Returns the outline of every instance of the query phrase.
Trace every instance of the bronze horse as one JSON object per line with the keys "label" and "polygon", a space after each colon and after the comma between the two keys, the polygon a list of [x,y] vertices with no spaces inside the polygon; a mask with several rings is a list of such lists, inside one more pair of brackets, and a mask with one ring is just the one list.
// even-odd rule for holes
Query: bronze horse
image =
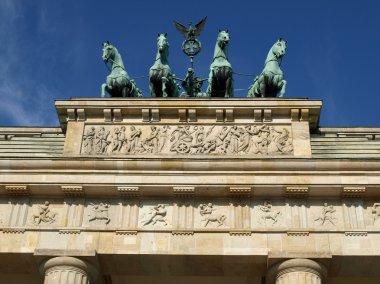
{"label": "bronze horse", "polygon": [[101,89],[101,97],[105,97],[106,90],[112,97],[142,97],[142,93],[137,87],[134,81],[129,76],[125,69],[121,56],[115,47],[108,41],[103,44],[103,52],[102,59],[106,64],[109,60],[112,65],[110,73],[107,77],[106,83],[102,84]]}
{"label": "bronze horse", "polygon": [[228,60],[228,50],[229,36],[228,31],[220,31],[218,35],[217,41],[215,47],[213,61],[210,67],[209,84],[207,90],[207,94],[211,97],[233,97],[233,86],[232,67]]}
{"label": "bronze horse", "polygon": [[163,34],[158,34],[157,43],[158,51],[157,49],[156,59],[154,65],[150,69],[149,73],[150,91],[152,97],[178,97],[178,86],[173,75],[169,66],[168,60],[169,50],[169,44],[167,38],[167,33]]}

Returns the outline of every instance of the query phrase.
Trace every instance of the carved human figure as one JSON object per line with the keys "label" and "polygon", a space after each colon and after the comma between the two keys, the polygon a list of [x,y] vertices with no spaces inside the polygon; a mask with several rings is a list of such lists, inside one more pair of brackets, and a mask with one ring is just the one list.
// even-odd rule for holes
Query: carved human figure
{"label": "carved human figure", "polygon": [[97,153],[105,153],[110,142],[107,140],[109,133],[109,131],[106,132],[105,128],[103,126],[101,127],[100,127],[96,134],[95,142],[96,150]]}
{"label": "carved human figure", "polygon": [[120,143],[119,138],[120,131],[118,127],[116,127],[113,129],[113,133],[112,133],[110,138],[111,140],[111,152],[117,152],[119,148]]}
{"label": "carved human figure", "polygon": [[237,154],[239,151],[239,139],[241,135],[241,132],[239,128],[235,125],[231,127],[230,134],[230,139],[229,148],[228,150],[229,154]]}
{"label": "carved human figure", "polygon": [[272,153],[278,153],[278,152],[282,153],[286,153],[290,152],[294,149],[293,148],[289,141],[289,132],[286,128],[282,128],[282,130],[279,130],[274,127],[269,128],[270,132],[270,136],[269,138],[271,142],[269,146],[268,151]]}
{"label": "carved human figure", "polygon": [[95,127],[91,127],[86,133],[83,137],[84,144],[83,145],[85,154],[86,153],[91,153],[94,151],[94,147],[95,131]]}
{"label": "carved human figure", "polygon": [[194,136],[195,140],[191,147],[193,149],[193,153],[203,153],[203,148],[205,144],[205,137],[204,126],[195,126],[194,129],[195,131]]}
{"label": "carved human figure", "polygon": [[214,208],[212,203],[207,203],[209,204],[200,204],[199,209],[200,207],[200,214],[202,217],[202,221],[204,221],[204,227],[208,227],[206,226],[211,222],[216,222],[218,227],[225,225],[226,217],[224,214],[216,214],[213,212],[217,210]]}
{"label": "carved human figure", "polygon": [[167,213],[167,209],[165,204],[157,204],[159,205],[152,207],[150,211],[147,215],[149,216],[146,219],[142,220],[142,225],[145,226],[149,224],[154,225],[158,222],[163,223],[166,227],[168,224],[166,218],[165,218]]}
{"label": "carved human figure", "polygon": [[141,131],[140,129],[136,129],[133,125],[132,127],[131,125],[129,135],[127,139],[128,144],[127,142],[126,152],[132,154],[136,152],[139,146],[139,143],[141,135]]}
{"label": "carved human figure", "polygon": [[278,222],[278,218],[280,214],[280,211],[278,210],[273,210],[270,202],[266,201],[261,205],[259,205],[259,210],[261,211],[260,218],[261,224],[262,222],[265,226],[267,224],[266,221],[267,220],[272,220],[272,224],[270,225],[273,225]]}
{"label": "carved human figure", "polygon": [[225,126],[224,125],[217,135],[215,139],[216,150],[214,151],[217,153],[226,153],[230,140],[229,142],[228,136],[231,128],[229,128]]}
{"label": "carved human figure", "polygon": [[336,211],[332,205],[328,205],[327,203],[324,203],[321,213],[322,214],[313,221],[320,221],[321,226],[322,225],[325,225],[327,221],[332,225],[335,225],[335,220],[334,216],[333,216]]}
{"label": "carved human figure", "polygon": [[122,148],[126,146],[127,140],[125,130],[126,132],[126,128],[125,126],[121,126],[120,131],[118,137],[118,145],[119,143],[117,151],[120,152],[121,152]]}
{"label": "carved human figure", "polygon": [[151,153],[156,153],[158,152],[159,140],[159,129],[155,126],[151,126],[151,131],[149,137],[146,138],[142,144],[142,145],[146,151],[146,152]]}
{"label": "carved human figure", "polygon": [[96,204],[94,204],[90,203],[91,207],[91,211],[88,215],[88,220],[89,222],[97,220],[104,220],[106,225],[110,223],[109,212],[109,205],[101,202],[102,203]]}
{"label": "carved human figure", "polygon": [[372,211],[373,217],[373,224],[375,225],[378,219],[380,219],[380,203],[374,203]]}
{"label": "carved human figure", "polygon": [[171,127],[167,125],[163,125],[159,132],[159,143],[158,147],[159,152],[163,152],[162,151],[165,145],[168,138],[168,132],[170,128]]}
{"label": "carved human figure", "polygon": [[56,219],[56,217],[57,213],[51,211],[49,207],[50,203],[47,201],[45,201],[43,205],[39,205],[38,207],[38,211],[39,211],[37,215],[35,213],[32,217],[32,219],[33,223],[37,225],[41,223],[41,222],[50,224],[54,222]]}
{"label": "carved human figure", "polygon": [[254,153],[268,154],[268,147],[271,142],[270,137],[270,131],[269,126],[264,124],[263,126],[259,127],[259,132],[257,136],[255,138],[257,139],[254,139],[254,143],[256,147],[257,152]]}
{"label": "carved human figure", "polygon": [[252,144],[252,136],[257,135],[259,134],[259,130],[256,126],[246,125],[243,129],[240,138],[240,142],[238,150],[239,152],[243,151],[243,152],[247,153],[251,150]]}

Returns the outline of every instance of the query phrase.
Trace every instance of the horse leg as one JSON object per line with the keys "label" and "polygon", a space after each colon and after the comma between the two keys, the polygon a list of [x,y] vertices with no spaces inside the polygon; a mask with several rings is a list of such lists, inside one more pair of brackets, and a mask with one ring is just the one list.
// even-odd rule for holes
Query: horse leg
{"label": "horse leg", "polygon": [[165,77],[163,77],[161,78],[162,82],[162,97],[168,97],[167,88],[168,79]]}
{"label": "horse leg", "polygon": [[232,96],[233,89],[232,86],[232,76],[228,76],[227,81],[226,79],[226,83],[225,98],[233,97]]}
{"label": "horse leg", "polygon": [[207,97],[211,97],[212,91],[212,86],[213,72],[214,71],[210,70],[208,82],[208,86],[206,92],[206,94],[209,96]]}
{"label": "horse leg", "polygon": [[155,88],[154,84],[150,79],[149,86],[151,97],[156,97]]}
{"label": "horse leg", "polygon": [[105,96],[106,89],[108,92],[107,84],[105,83],[101,85],[101,97],[104,98]]}
{"label": "horse leg", "polygon": [[281,83],[282,86],[281,87],[280,96],[278,97],[283,97],[285,93],[287,82],[286,80],[282,80]]}
{"label": "horse leg", "polygon": [[259,80],[261,79],[261,83],[260,81],[261,84],[259,84],[260,96],[262,97],[266,97],[266,87],[267,81],[266,83],[267,79],[266,81],[265,76],[264,74]]}
{"label": "horse leg", "polygon": [[128,92],[128,88],[127,87],[123,87],[122,90],[122,96],[123,98],[127,97]]}

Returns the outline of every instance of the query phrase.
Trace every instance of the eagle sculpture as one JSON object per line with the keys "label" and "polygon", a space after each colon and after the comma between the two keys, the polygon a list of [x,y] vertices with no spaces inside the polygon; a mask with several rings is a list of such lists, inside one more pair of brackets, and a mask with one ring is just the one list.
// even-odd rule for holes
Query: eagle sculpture
{"label": "eagle sculpture", "polygon": [[204,27],[206,22],[207,16],[204,18],[198,23],[197,23],[194,28],[191,21],[188,28],[187,28],[183,25],[175,21],[174,22],[176,29],[187,39],[194,39],[196,35],[197,36],[200,35],[201,32]]}

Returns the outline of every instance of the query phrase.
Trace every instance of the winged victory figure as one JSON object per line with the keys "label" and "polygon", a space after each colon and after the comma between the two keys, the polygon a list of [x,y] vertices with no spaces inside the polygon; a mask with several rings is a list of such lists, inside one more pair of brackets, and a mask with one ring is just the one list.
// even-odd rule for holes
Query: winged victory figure
{"label": "winged victory figure", "polygon": [[183,25],[175,21],[174,22],[176,28],[187,40],[196,38],[194,37],[200,35],[201,32],[204,27],[206,22],[207,16],[204,18],[198,23],[197,23],[194,28],[191,22],[190,23],[190,24],[188,28],[187,28]]}

